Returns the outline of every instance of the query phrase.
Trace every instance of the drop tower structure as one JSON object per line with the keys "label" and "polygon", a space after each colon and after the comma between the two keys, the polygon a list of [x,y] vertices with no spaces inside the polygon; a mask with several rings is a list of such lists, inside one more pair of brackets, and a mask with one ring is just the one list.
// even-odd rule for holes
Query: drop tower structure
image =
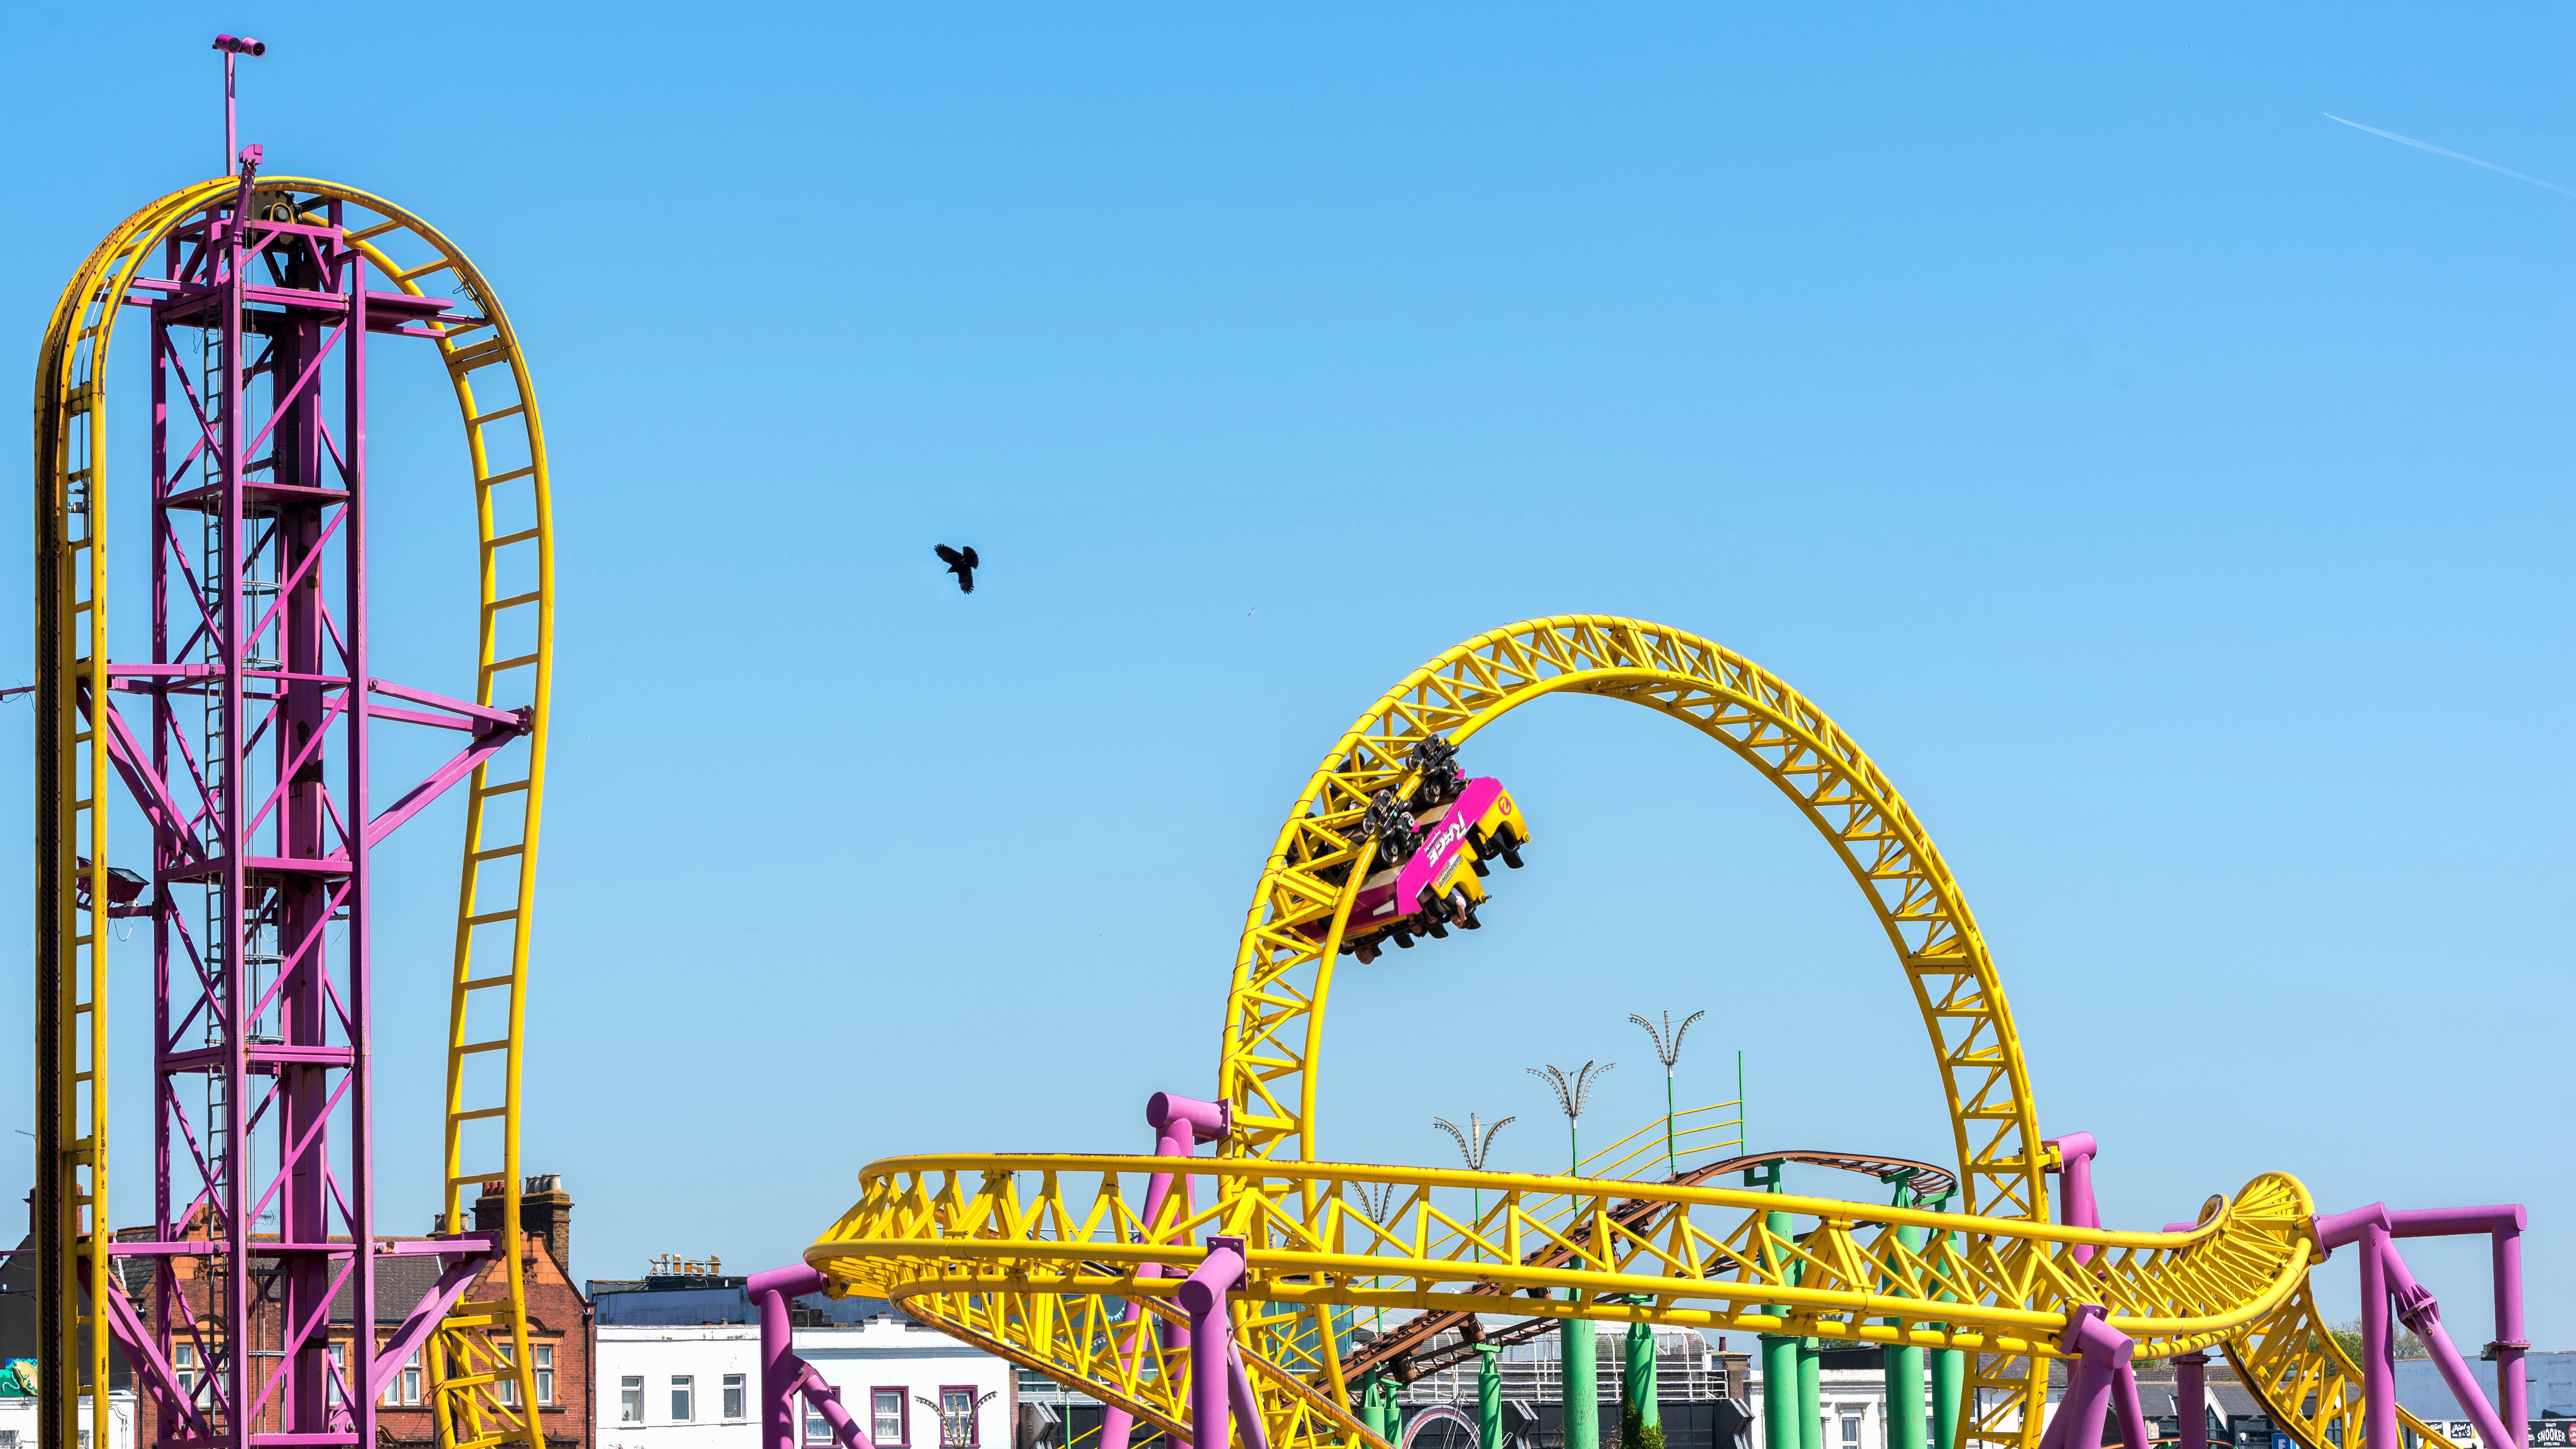
{"label": "drop tower structure", "polygon": [[[261,173],[262,148],[235,144],[232,72],[260,43],[224,36],[226,173],[162,197],[121,222],[86,258],[59,299],[40,353],[35,395],[37,1248],[41,1261],[41,1430],[44,1449],[76,1449],[84,1422],[108,1429],[110,1380],[131,1374],[141,1445],[202,1449],[375,1444],[379,1399],[408,1358],[426,1370],[424,1405],[442,1449],[540,1448],[518,1217],[521,1044],[550,673],[551,557],[543,435],[524,358],[491,288],[454,244],[411,212],[344,184]],[[462,409],[466,469],[405,483],[447,490],[456,549],[474,535],[476,596],[429,679],[393,677],[370,657],[369,369],[379,347],[434,351]],[[423,1238],[378,1236],[374,982],[384,970],[445,973],[448,1003],[438,1230]],[[388,954],[371,930],[378,846],[461,792],[465,854],[452,950],[405,941]],[[150,1057],[111,1092],[109,1014],[148,1006]],[[415,1302],[378,1304],[379,1266],[404,1256],[436,1259],[436,1284]],[[467,1190],[503,1182],[499,1230],[474,1231]],[[150,1142],[110,1152],[111,1103],[120,1122],[149,1110]],[[110,1197],[110,1164],[149,1171],[151,1188]],[[143,332],[140,379],[126,352],[109,361],[119,322]],[[142,427],[121,412],[136,380],[149,394]],[[397,1102],[428,1105],[424,1083],[393,1085]]]}

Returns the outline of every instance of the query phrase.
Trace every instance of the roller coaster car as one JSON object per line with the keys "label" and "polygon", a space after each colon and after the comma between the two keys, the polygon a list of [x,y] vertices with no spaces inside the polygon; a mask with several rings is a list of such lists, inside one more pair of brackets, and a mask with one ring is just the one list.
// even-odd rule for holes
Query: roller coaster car
{"label": "roller coaster car", "polygon": [[[1480,879],[1489,873],[1487,861],[1499,855],[1511,869],[1521,867],[1520,849],[1531,839],[1524,817],[1498,779],[1484,778],[1456,782],[1446,799],[1413,821],[1400,805],[1385,811],[1374,805],[1364,827],[1381,840],[1381,851],[1396,862],[1364,880],[1347,925],[1342,950],[1365,963],[1377,959],[1382,938],[1391,938],[1398,948],[1409,949],[1418,935],[1446,938],[1450,924],[1469,930],[1481,928],[1475,912],[1487,897]],[[1320,939],[1325,926],[1319,922],[1305,928],[1309,937]]]}

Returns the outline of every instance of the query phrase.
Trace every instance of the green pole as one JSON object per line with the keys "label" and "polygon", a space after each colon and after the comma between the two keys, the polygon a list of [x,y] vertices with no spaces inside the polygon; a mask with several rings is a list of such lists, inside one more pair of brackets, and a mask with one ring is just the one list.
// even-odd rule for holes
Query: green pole
{"label": "green pole", "polygon": [[[1599,1449],[1596,1327],[1590,1320],[1570,1319],[1561,1326],[1563,1443],[1566,1449]],[[1580,1298],[1579,1290],[1568,1290],[1569,1301]]]}
{"label": "green pole", "polygon": [[[1935,1426],[1932,1449],[1955,1449],[1959,1435],[1959,1423],[1965,1397],[1966,1355],[1964,1350],[1946,1349],[1934,1353],[1932,1367]],[[1944,1196],[1937,1205],[1937,1211],[1950,1211],[1951,1198]],[[1951,1247],[1955,1252],[1962,1247],[1960,1235],[1952,1234]],[[1943,1298],[1954,1296],[1945,1292]]]}
{"label": "green pole", "polygon": [[1760,1337],[1763,1366],[1764,1449],[1799,1449],[1796,1415],[1797,1340],[1789,1336],[1765,1334]]}
{"label": "green pole", "polygon": [[[1882,1367],[1888,1428],[1888,1449],[1927,1449],[1924,1415],[1924,1350],[1914,1345],[1887,1345],[1882,1350]],[[1927,1240],[1927,1230],[1915,1227],[1898,1227],[1898,1244],[1910,1252],[1919,1252]],[[1911,1188],[1900,1182],[1893,1203],[1899,1207],[1917,1207]],[[1901,1319],[1893,1317],[1882,1320],[1891,1326],[1904,1326]]]}
{"label": "green pole", "polygon": [[1503,1449],[1504,1439],[1502,1425],[1502,1378],[1499,1366],[1501,1347],[1491,1344],[1480,1344],[1476,1346],[1480,1358],[1478,1384],[1478,1449]]}
{"label": "green pole", "polygon": [[1625,1345],[1625,1397],[1627,1405],[1646,1428],[1659,1427],[1659,1386],[1652,1324],[1640,1321],[1629,1324]]}
{"label": "green pole", "polygon": [[1402,1414],[1396,1400],[1395,1386],[1383,1376],[1372,1373],[1366,1381],[1363,1402],[1363,1422],[1374,1434],[1391,1444],[1397,1442]]}
{"label": "green pole", "polygon": [[1668,1174],[1674,1176],[1678,1175],[1675,1129],[1675,1092],[1673,1068],[1668,1063],[1667,1070],[1667,1130]]}
{"label": "green pole", "polygon": [[1799,1449],[1822,1449],[1822,1434],[1820,1388],[1820,1351],[1814,1338],[1797,1339],[1797,1376],[1799,1423]]}
{"label": "green pole", "polygon": [[[1766,1332],[1760,1336],[1763,1411],[1764,1449],[1799,1449],[1796,1410],[1797,1338]],[[1781,1164],[1776,1160],[1745,1169],[1743,1184],[1776,1193],[1781,1191]],[[1788,1214],[1775,1212],[1765,1216],[1765,1233],[1770,1237],[1785,1237],[1793,1224]],[[1765,1312],[1781,1316],[1787,1312],[1786,1305],[1767,1305]],[[1741,1078],[1741,1055],[1739,1051],[1739,1082]],[[1765,1257],[1771,1252],[1766,1239]]]}

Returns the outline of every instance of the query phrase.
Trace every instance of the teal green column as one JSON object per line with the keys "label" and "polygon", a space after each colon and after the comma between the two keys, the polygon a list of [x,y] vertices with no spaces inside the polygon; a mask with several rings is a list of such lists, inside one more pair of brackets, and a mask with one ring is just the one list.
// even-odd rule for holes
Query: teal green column
{"label": "teal green column", "polygon": [[[1931,1449],[1955,1449],[1965,1390],[1967,1363],[1965,1350],[1945,1349],[1932,1354],[1933,1396],[1935,1427]],[[1946,1195],[1935,1204],[1935,1211],[1948,1212],[1952,1199]],[[1962,1251],[1963,1242],[1959,1234],[1951,1234],[1950,1245],[1953,1252]],[[1955,1299],[1955,1294],[1944,1292],[1943,1299]]]}
{"label": "teal green column", "polygon": [[1933,1404],[1936,1439],[1931,1449],[1954,1449],[1966,1378],[1966,1356],[1964,1350],[1950,1349],[1937,1351],[1933,1356]]}
{"label": "teal green column", "polygon": [[[1924,1407],[1924,1350],[1917,1345],[1890,1345],[1882,1348],[1882,1369],[1887,1420],[1888,1449],[1927,1449]],[[1918,1255],[1928,1240],[1928,1230],[1916,1227],[1898,1227],[1896,1234],[1900,1247]],[[1900,1179],[1893,1204],[1903,1209],[1920,1206],[1910,1186]],[[1890,1317],[1882,1321],[1889,1326],[1906,1327],[1905,1319]],[[1904,1176],[1910,1177],[1912,1169],[1904,1169]]]}
{"label": "teal green column", "polygon": [[1643,1427],[1659,1427],[1658,1384],[1653,1327],[1647,1322],[1634,1322],[1629,1326],[1625,1342],[1624,1384],[1626,1404]]}
{"label": "teal green column", "polygon": [[1799,1449],[1797,1423],[1797,1341],[1794,1337],[1766,1334],[1760,1336],[1763,1384],[1764,1449]]}
{"label": "teal green column", "polygon": [[[1590,1320],[1570,1319],[1562,1325],[1562,1405],[1564,1449],[1599,1449],[1596,1327]],[[1569,1299],[1579,1297],[1579,1290],[1568,1290]]]}
{"label": "teal green column", "polygon": [[1501,1347],[1491,1344],[1478,1344],[1479,1366],[1477,1399],[1478,1449],[1503,1449],[1502,1406],[1502,1378],[1499,1366]]}
{"label": "teal green column", "polygon": [[1820,1351],[1814,1338],[1797,1339],[1796,1371],[1799,1449],[1823,1449],[1820,1391]]}
{"label": "teal green column", "polygon": [[[1800,1449],[1797,1415],[1798,1340],[1792,1336],[1767,1333],[1760,1335],[1764,1449]],[[1781,1191],[1780,1163],[1776,1160],[1744,1170],[1743,1185],[1775,1192]],[[1765,1233],[1771,1237],[1786,1237],[1793,1223],[1788,1214],[1774,1212],[1765,1216]],[[1766,1305],[1766,1313],[1785,1315],[1786,1305]],[[1741,1074],[1741,1056],[1739,1052],[1739,1079]]]}
{"label": "teal green column", "polygon": [[1400,1425],[1400,1410],[1397,1405],[1394,1385],[1380,1374],[1372,1373],[1363,1378],[1361,1420],[1364,1427],[1389,1443],[1396,1442]]}

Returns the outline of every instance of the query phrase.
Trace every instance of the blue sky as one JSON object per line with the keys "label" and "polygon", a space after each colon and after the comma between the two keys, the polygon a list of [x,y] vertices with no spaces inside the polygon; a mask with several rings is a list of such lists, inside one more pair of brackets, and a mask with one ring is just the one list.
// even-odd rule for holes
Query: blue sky
{"label": "blue sky", "polygon": [[[1147,1093],[1208,1090],[1224,982],[1261,858],[1308,771],[1355,714],[1423,658],[1490,626],[1550,612],[1626,612],[1709,634],[1774,669],[1842,721],[1907,793],[1962,880],[2012,993],[2046,1130],[2095,1132],[2108,1217],[2157,1224],[2268,1169],[2302,1176],[2324,1205],[2528,1202],[2534,1340],[2576,1346],[2576,1172],[2565,1149],[2571,1024],[2568,622],[2572,198],[2330,122],[2325,111],[2576,186],[2565,8],[1846,9],[1786,19],[1677,8],[450,7],[427,29],[315,6],[123,6],[111,61],[77,9],[21,11],[0,69],[0,108],[33,149],[1,245],[0,333],[32,354],[59,281],[117,217],[213,169],[220,29],[272,43],[244,72],[243,130],[277,170],[345,179],[419,209],[477,257],[527,339],[553,446],[561,672],[531,1012],[527,1167],[566,1174],[582,1276],[630,1276],[657,1252],[782,1262],[845,1207],[866,1160],[926,1149],[1142,1149]],[[1367,1160],[1447,1161],[1432,1115],[1514,1114],[1495,1165],[1547,1169],[1560,1147],[1529,1063],[1617,1059],[1591,1128],[1614,1136],[1661,1107],[1652,1059],[1628,1012],[1709,1009],[1682,1065],[1685,1098],[1717,1099],[1746,1052],[1758,1145],[1945,1152],[1921,1027],[1853,886],[1782,800],[1692,733],[1594,700],[1556,700],[1486,735],[1469,763],[1512,781],[1541,836],[1479,933],[1343,975],[1327,1045],[1324,1150]],[[386,672],[462,688],[470,530],[453,407],[397,365],[375,412]],[[384,858],[382,1222],[420,1226],[437,1177],[435,1091],[456,815],[428,815]],[[2411,1249],[2467,1342],[2485,1338],[2482,1248]],[[119,1202],[144,1209],[143,1039],[126,1031]],[[929,550],[976,545],[985,583],[961,599]],[[31,1127],[26,1072],[0,1073],[0,1116]],[[27,638],[24,588],[0,593],[0,637]],[[0,773],[0,813],[29,811],[24,771]],[[0,867],[26,879],[24,832],[0,832]],[[28,940],[24,896],[0,896],[0,930]],[[25,558],[24,513],[7,512],[0,556]]]}

